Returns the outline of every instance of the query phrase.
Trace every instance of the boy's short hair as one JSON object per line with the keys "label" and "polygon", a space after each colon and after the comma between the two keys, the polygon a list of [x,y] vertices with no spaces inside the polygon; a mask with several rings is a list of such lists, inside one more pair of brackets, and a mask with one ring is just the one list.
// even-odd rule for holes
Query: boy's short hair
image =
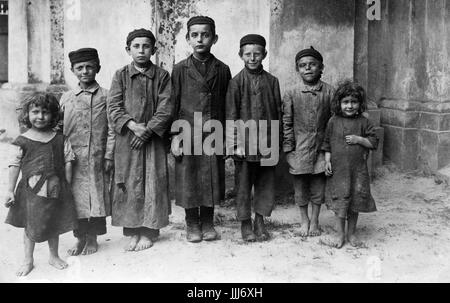
{"label": "boy's short hair", "polygon": [[29,111],[32,106],[39,106],[43,108],[48,109],[52,117],[52,120],[49,127],[54,128],[58,124],[60,117],[60,106],[58,101],[54,95],[50,93],[40,92],[35,92],[28,96],[24,99],[19,120],[19,122],[23,123],[26,127],[31,128],[32,126],[29,119]]}
{"label": "boy's short hair", "polygon": [[146,37],[150,39],[152,44],[155,45],[156,41],[156,39],[153,33],[149,30],[142,28],[138,29],[136,29],[129,33],[126,39],[126,45],[129,47],[133,39],[137,38],[138,37]]}
{"label": "boy's short hair", "polygon": [[72,67],[77,63],[82,62],[91,61],[95,61],[99,67],[100,63],[100,62],[97,50],[94,48],[82,48],[77,50],[69,52],[68,56]]}
{"label": "boy's short hair", "polygon": [[210,27],[211,31],[214,37],[216,34],[215,27],[215,23],[213,19],[207,16],[194,16],[189,19],[187,23],[187,37],[189,36],[190,26],[198,24],[208,24]]}
{"label": "boy's short hair", "polygon": [[323,67],[323,58],[320,52],[319,52],[312,46],[309,47],[311,48],[304,49],[298,52],[295,57],[295,67],[298,72],[298,67],[297,63],[302,57],[309,56],[316,58],[321,64]]}
{"label": "boy's short hair", "polygon": [[349,80],[345,80],[338,84],[338,87],[334,95],[332,102],[332,112],[336,115],[342,115],[341,104],[341,100],[349,96],[353,96],[359,101],[360,105],[358,112],[359,115],[365,111],[367,107],[366,94],[364,88],[356,82]]}

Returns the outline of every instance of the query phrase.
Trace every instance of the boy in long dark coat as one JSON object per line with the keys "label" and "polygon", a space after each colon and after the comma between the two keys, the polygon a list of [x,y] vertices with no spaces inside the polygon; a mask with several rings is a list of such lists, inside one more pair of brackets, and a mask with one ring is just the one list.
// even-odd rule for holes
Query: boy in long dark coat
{"label": "boy in long dark coat", "polygon": [[[245,66],[230,82],[227,95],[226,112],[226,119],[234,121],[241,120],[250,126],[254,125],[255,129],[260,129],[258,138],[250,138],[253,131],[249,130],[249,136],[245,137],[245,144],[235,143],[235,174],[237,189],[236,205],[237,209],[237,217],[241,222],[241,233],[244,241],[267,240],[269,235],[265,228],[263,217],[270,216],[274,205],[275,195],[275,163],[265,164],[260,160],[274,155],[263,155],[259,147],[262,140],[267,140],[268,145],[275,145],[277,156],[279,145],[279,128],[281,117],[281,99],[278,79],[263,69],[262,62],[267,55],[265,38],[259,35],[251,34],[243,37],[240,41],[240,48],[239,55],[244,62]],[[254,229],[252,228],[251,211],[251,190],[254,185],[255,190],[254,197],[254,210],[255,214]],[[227,131],[227,136],[233,134],[233,142],[239,142],[234,131]],[[272,123],[277,123],[277,133],[272,134]],[[260,131],[263,123],[267,124],[268,132]],[[250,155],[253,146],[256,153]],[[271,142],[274,137],[277,142]],[[254,131],[253,135],[259,133]]]}
{"label": "boy in long dark coat", "polygon": [[[216,43],[218,38],[216,34],[214,20],[205,16],[198,16],[190,19],[187,24],[188,30],[186,38],[194,53],[174,66],[172,76],[173,95],[175,106],[175,119],[181,119],[187,121],[193,130],[194,124],[194,118],[201,113],[203,120],[195,122],[202,126],[205,121],[213,119],[220,121],[224,126],[225,110],[225,100],[227,88],[231,75],[229,67],[215,57],[210,52],[212,45]],[[180,155],[175,163],[176,183],[176,204],[184,208],[186,212],[187,240],[191,242],[209,241],[217,239],[217,233],[214,228],[213,220],[214,216],[214,204],[224,198],[225,185],[224,178],[225,172],[223,155],[216,154],[212,155],[206,155],[202,152],[198,156],[193,153]],[[207,134],[203,134],[202,143]]]}
{"label": "boy in long dark coat", "polygon": [[115,160],[114,197],[112,207],[112,226],[123,226],[123,234],[130,237],[130,241],[125,250],[136,251],[151,247],[155,238],[159,235],[159,230],[169,224],[169,215],[171,211],[170,199],[168,195],[167,134],[172,121],[173,107],[171,101],[171,85],[170,76],[168,72],[152,63],[150,59],[155,52],[155,37],[151,31],[144,29],[140,29],[130,32],[127,38],[126,50],[134,61],[116,71],[112,81],[109,97],[108,111],[112,125],[116,133]]}

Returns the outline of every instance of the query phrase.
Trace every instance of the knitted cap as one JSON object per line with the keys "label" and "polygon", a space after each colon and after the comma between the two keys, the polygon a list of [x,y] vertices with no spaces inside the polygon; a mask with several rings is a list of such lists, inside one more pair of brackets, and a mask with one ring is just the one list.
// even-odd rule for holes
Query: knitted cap
{"label": "knitted cap", "polygon": [[99,64],[99,59],[97,50],[94,48],[82,48],[77,50],[69,52],[68,56],[72,65],[76,63],[90,61],[97,61]]}
{"label": "knitted cap", "polygon": [[260,35],[256,34],[249,34],[241,38],[240,43],[240,47],[247,44],[255,44],[263,46],[265,49],[266,45],[266,41],[264,37]]}
{"label": "knitted cap", "polygon": [[126,40],[126,44],[129,46],[132,40],[138,37],[148,37],[151,41],[151,43],[155,44],[156,40],[156,39],[153,33],[149,30],[142,28],[140,29],[136,29],[129,33]]}
{"label": "knitted cap", "polygon": [[207,16],[194,16],[189,19],[187,23],[187,28],[189,29],[190,26],[197,24],[209,24],[211,27],[211,31],[215,33],[215,23],[213,19]]}
{"label": "knitted cap", "polygon": [[295,62],[297,65],[298,60],[303,57],[307,56],[311,56],[315,58],[321,62],[323,62],[323,58],[321,54],[311,46],[310,48],[299,51],[295,57]]}

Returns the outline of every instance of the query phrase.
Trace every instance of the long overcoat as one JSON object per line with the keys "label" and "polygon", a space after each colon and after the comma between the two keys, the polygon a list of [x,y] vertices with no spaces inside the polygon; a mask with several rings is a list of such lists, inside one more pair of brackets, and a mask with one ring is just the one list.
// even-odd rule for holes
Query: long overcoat
{"label": "long overcoat", "polygon": [[[216,58],[212,58],[211,66],[204,78],[194,66],[192,55],[174,66],[172,74],[173,97],[175,106],[175,120],[180,119],[188,122],[192,130],[191,155],[184,155],[175,163],[176,199],[176,204],[185,208],[204,206],[211,207],[225,197],[225,174],[223,149],[220,154],[210,155],[193,155],[194,147],[194,113],[197,116],[202,115],[202,120],[195,123],[201,125],[207,120],[219,120],[223,127],[223,137],[225,128],[225,101],[228,83],[231,78],[230,70],[228,66]],[[208,132],[203,132],[202,141],[208,136]]]}
{"label": "long overcoat", "polygon": [[[143,74],[135,68],[133,62],[117,71],[113,78],[110,91],[108,109],[112,126],[116,133],[114,195],[112,206],[112,225],[132,228],[143,227],[159,229],[168,225],[168,216],[171,212],[168,186],[167,143],[168,138],[167,133],[172,120],[173,108],[171,101],[171,84],[169,72],[153,64]],[[136,150],[131,149],[130,142],[134,135],[125,125],[132,119],[138,123],[144,123],[153,133],[149,142],[144,145],[142,149]]]}
{"label": "long overcoat", "polygon": [[79,86],[73,90],[62,95],[60,102],[63,115],[63,132],[69,141],[76,156],[76,160],[73,166],[73,176],[71,186],[77,210],[78,218],[102,217],[110,215],[110,175],[103,170],[105,159],[113,160],[115,136],[114,132],[108,123],[107,114],[107,90],[101,87],[97,82],[84,90]]}

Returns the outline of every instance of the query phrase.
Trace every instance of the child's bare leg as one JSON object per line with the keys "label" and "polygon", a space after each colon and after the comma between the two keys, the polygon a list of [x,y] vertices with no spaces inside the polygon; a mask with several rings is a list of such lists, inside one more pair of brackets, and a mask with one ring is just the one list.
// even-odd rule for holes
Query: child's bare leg
{"label": "child's bare leg", "polygon": [[68,255],[72,256],[76,256],[80,254],[83,250],[86,244],[86,238],[83,234],[83,236],[76,237],[76,242],[74,246],[67,251]]}
{"label": "child's bare leg", "polygon": [[59,240],[59,236],[55,236],[55,237],[49,239],[48,242],[50,254],[49,263],[51,265],[58,269],[63,269],[67,268],[68,264],[59,257],[58,252]]}
{"label": "child's bare leg", "polygon": [[305,237],[307,236],[309,231],[310,221],[308,215],[308,204],[304,205],[306,206],[300,206],[300,223],[301,225],[300,230],[299,232],[300,236]]}
{"label": "child's bare leg", "polygon": [[33,259],[33,255],[35,244],[35,242],[29,239],[25,232],[24,233],[24,246],[25,256],[23,264],[21,265],[19,269],[16,273],[17,276],[24,276],[28,274],[33,268],[33,264],[34,260]]}
{"label": "child's bare leg", "polygon": [[321,205],[320,204],[312,203],[312,213],[310,225],[309,230],[309,236],[320,236],[321,234],[321,232],[319,224],[319,217]]}
{"label": "child's bare leg", "polygon": [[88,255],[97,252],[98,248],[97,235],[89,235],[89,233],[86,237],[86,242],[84,248],[82,252],[83,255]]}
{"label": "child's bare leg", "polygon": [[348,228],[347,239],[350,244],[355,247],[360,246],[363,244],[355,235],[356,231],[356,227],[359,213],[350,211],[348,213]]}

